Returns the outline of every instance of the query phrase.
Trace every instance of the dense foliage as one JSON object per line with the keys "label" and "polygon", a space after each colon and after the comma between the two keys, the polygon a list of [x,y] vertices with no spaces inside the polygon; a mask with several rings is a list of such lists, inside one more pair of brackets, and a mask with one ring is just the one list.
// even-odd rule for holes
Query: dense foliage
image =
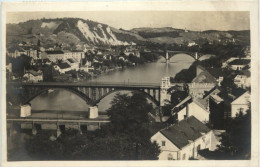
{"label": "dense foliage", "polygon": [[[113,100],[111,108],[107,112],[110,117],[111,123],[106,124],[99,130],[94,131],[81,134],[78,130],[66,130],[56,139],[52,133],[42,131],[27,141],[26,148],[30,155],[37,159],[54,160],[129,160],[151,160],[158,159],[159,152],[159,146],[155,143],[151,143],[150,138],[152,135],[148,129],[149,125],[148,113],[153,109],[152,105],[148,103],[145,97],[141,94],[135,93],[131,96],[117,94]],[[54,138],[54,141],[49,139]]]}
{"label": "dense foliage", "polygon": [[230,121],[225,133],[221,134],[221,143],[218,147],[218,151],[225,153],[230,156],[230,159],[250,159],[251,155],[251,109],[249,109],[245,115],[241,113],[237,115],[237,117],[231,120]]}

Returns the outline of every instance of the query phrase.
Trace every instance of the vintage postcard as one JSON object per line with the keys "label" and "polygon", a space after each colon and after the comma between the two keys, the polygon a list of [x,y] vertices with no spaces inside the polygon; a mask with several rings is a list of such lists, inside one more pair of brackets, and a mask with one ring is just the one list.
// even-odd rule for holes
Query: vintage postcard
{"label": "vintage postcard", "polygon": [[25,2],[15,3],[7,2],[2,4],[2,25],[1,116],[2,166],[111,166],[258,166],[258,100],[259,53],[258,46],[258,1],[217,1],[129,2],[114,2]]}

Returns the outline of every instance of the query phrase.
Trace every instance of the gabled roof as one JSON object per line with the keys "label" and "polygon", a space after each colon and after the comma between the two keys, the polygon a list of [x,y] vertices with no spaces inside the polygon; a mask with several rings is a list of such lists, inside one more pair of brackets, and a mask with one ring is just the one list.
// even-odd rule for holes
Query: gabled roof
{"label": "gabled roof", "polygon": [[234,100],[231,104],[248,104],[250,100],[250,95],[248,91],[247,91],[241,95]]}
{"label": "gabled roof", "polygon": [[216,79],[208,72],[206,71],[204,71],[202,72],[192,80],[192,83],[217,83]]}
{"label": "gabled roof", "polygon": [[213,77],[218,78],[222,76],[223,78],[224,72],[223,74],[223,69],[219,68],[207,68],[207,70]]}
{"label": "gabled roof", "polygon": [[191,140],[193,141],[197,139],[203,135],[200,133],[208,133],[211,129],[209,128],[193,116],[191,116],[184,120],[181,121],[177,124],[175,124],[167,128],[161,130],[160,133],[166,137],[169,140],[176,146],[180,149],[184,147],[189,144],[189,140]]}
{"label": "gabled roof", "polygon": [[194,97],[193,102],[199,106],[206,111],[208,111],[208,108],[207,110],[208,106],[208,102],[207,99],[195,98]]}

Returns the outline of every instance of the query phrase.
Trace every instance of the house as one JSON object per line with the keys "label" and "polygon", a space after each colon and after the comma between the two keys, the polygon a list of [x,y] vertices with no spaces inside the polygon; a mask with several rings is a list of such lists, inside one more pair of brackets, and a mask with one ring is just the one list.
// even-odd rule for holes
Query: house
{"label": "house", "polygon": [[56,65],[54,65],[54,69],[58,71],[59,71],[59,72],[64,74],[66,72],[71,70],[71,66],[67,63],[66,62],[64,63],[60,63]]}
{"label": "house", "polygon": [[177,123],[161,130],[155,134],[151,138],[151,142],[156,142],[160,147],[161,152],[159,156],[159,160],[187,160],[191,158],[199,158],[199,150],[207,149],[211,149],[211,138],[213,134],[211,129],[209,128],[193,116],[189,117]]}
{"label": "house", "polygon": [[250,71],[248,70],[243,70],[239,71],[235,76],[234,81],[234,83],[238,86],[236,87],[247,88],[251,87],[251,82]]}
{"label": "house", "polygon": [[224,80],[224,72],[222,68],[206,68],[205,70],[209,72],[216,80],[218,84],[218,86],[220,86],[222,81]]}
{"label": "house", "polygon": [[250,59],[236,59],[232,61],[229,63],[229,66],[234,70],[241,70],[245,67],[250,64]]}
{"label": "house", "polygon": [[72,70],[78,70],[79,68],[79,63],[76,59],[70,58],[68,58],[65,62],[69,64],[70,65]]}
{"label": "house", "polygon": [[[212,94],[209,99],[210,100],[209,104],[211,109],[211,118],[215,120],[218,122],[220,122],[227,119],[236,117],[236,113],[237,115],[241,110],[244,114],[249,107],[250,101],[250,93],[245,90],[241,88],[237,88],[231,92],[226,90],[222,90],[219,92],[215,94]],[[217,121],[216,119],[216,117],[218,117]]]}
{"label": "house", "polygon": [[213,88],[220,83],[219,82],[213,75],[212,75],[203,67],[199,65],[198,65],[196,69],[196,73],[197,75],[192,81],[189,85],[189,92],[191,96],[197,98],[195,97],[203,98],[204,95]]}
{"label": "house", "polygon": [[209,122],[210,113],[209,108],[208,100],[197,98],[192,99],[192,97],[190,96],[188,96],[173,108],[172,108],[171,112],[174,118],[179,121],[183,120],[187,117],[189,116],[193,116],[200,121],[204,123]]}
{"label": "house", "polygon": [[32,82],[34,83],[43,81],[43,75],[42,71],[39,70],[39,71],[30,70],[26,72],[23,77],[24,78],[26,82]]}
{"label": "house", "polygon": [[[47,58],[51,61],[53,62],[57,62],[57,60],[62,60],[64,57],[64,52],[60,50],[57,50],[53,51],[45,51],[44,55],[43,53],[44,56],[46,52],[46,58]],[[45,56],[44,57],[45,59]]]}
{"label": "house", "polygon": [[74,59],[78,61],[79,63],[81,59],[85,58],[85,55],[83,50],[71,50],[73,51],[64,50],[64,59]]}
{"label": "house", "polygon": [[237,117],[235,116],[241,112],[244,114],[246,114],[246,112],[249,108],[250,102],[250,95],[248,91],[246,91],[246,92],[239,96],[234,100],[231,103],[231,116],[232,118]]}

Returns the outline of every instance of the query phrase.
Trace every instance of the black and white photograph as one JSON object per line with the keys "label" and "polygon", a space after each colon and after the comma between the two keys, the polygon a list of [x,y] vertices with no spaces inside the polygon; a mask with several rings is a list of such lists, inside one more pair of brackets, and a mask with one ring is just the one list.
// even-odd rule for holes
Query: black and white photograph
{"label": "black and white photograph", "polygon": [[250,26],[250,11],[190,11],[128,10],[56,11],[54,7],[52,11],[13,11],[5,13],[5,52],[2,56],[5,80],[5,114],[1,116],[5,121],[6,158],[7,162],[68,161],[134,161],[155,160],[174,163],[178,161],[189,160],[194,162],[212,160],[252,160],[252,112],[252,101],[251,94],[258,91],[251,88],[252,83],[257,84],[257,78],[252,77],[252,34]]}

